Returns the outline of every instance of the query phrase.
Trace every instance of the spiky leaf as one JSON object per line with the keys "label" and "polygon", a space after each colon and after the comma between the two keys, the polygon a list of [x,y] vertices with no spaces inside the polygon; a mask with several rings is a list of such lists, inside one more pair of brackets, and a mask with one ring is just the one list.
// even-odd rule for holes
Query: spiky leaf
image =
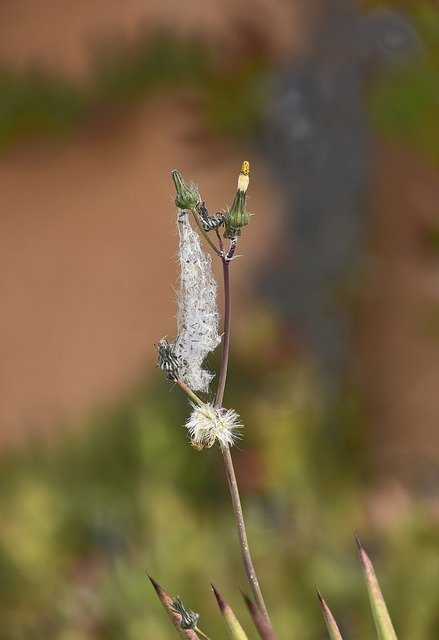
{"label": "spiky leaf", "polygon": [[276,640],[274,633],[272,629],[259,609],[244,593],[243,597],[261,640]]}
{"label": "spiky leaf", "polygon": [[179,636],[184,640],[199,640],[197,635],[193,629],[182,629],[180,625],[182,618],[180,614],[176,612],[172,605],[174,600],[163,590],[148,572],[148,576],[157,594],[157,595],[168,614]]}
{"label": "spiky leaf", "polygon": [[343,640],[337,624],[333,615],[327,604],[323,598],[319,591],[317,591],[318,596],[322,610],[328,632],[331,640]]}
{"label": "spiky leaf", "polygon": [[397,640],[397,639],[381,590],[372,564],[358,536],[356,536],[363,572],[366,582],[370,602],[373,614],[376,629],[379,640]]}
{"label": "spiky leaf", "polygon": [[215,588],[212,584],[211,586],[214,593],[221,613],[223,617],[231,639],[234,640],[248,640],[247,636],[244,631],[231,608]]}

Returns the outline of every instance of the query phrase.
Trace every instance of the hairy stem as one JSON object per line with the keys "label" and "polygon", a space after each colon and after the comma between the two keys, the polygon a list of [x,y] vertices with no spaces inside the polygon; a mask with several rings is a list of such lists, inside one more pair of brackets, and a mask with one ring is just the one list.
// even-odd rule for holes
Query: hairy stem
{"label": "hairy stem", "polygon": [[[251,556],[242,508],[239,491],[230,448],[226,446],[221,448],[223,458],[226,471],[240,547],[245,571],[257,606],[266,621],[268,631],[266,640],[276,640]],[[224,284],[224,327],[220,368],[218,385],[215,400],[215,405],[221,407],[223,402],[228,366],[230,343],[231,301],[229,260],[225,255],[222,259]],[[235,241],[233,252],[236,247]]]}

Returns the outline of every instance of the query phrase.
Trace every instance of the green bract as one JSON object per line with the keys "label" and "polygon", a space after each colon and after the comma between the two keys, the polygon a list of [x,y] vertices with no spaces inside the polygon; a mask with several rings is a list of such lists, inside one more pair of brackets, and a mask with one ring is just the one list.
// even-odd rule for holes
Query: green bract
{"label": "green bract", "polygon": [[192,210],[202,201],[197,186],[192,183],[188,184],[177,170],[172,170],[171,175],[175,185],[176,191],[175,203],[178,209],[187,210]]}
{"label": "green bract", "polygon": [[226,229],[224,235],[225,238],[234,238],[241,234],[241,228],[248,224],[250,215],[246,209],[246,194],[244,191],[238,190],[232,205],[226,212],[224,215],[224,222]]}

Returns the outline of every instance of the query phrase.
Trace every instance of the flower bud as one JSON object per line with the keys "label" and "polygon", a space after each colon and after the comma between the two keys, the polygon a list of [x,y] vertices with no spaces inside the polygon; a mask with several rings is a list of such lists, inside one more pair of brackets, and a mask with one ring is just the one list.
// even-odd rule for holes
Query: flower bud
{"label": "flower bud", "polygon": [[193,210],[202,200],[198,190],[197,186],[192,183],[188,185],[181,174],[176,170],[172,170],[171,175],[174,182],[176,190],[176,194],[175,203],[178,209],[187,210]]}
{"label": "flower bud", "polygon": [[244,161],[238,178],[237,191],[235,198],[231,207],[227,209],[224,215],[224,224],[226,229],[223,237],[232,239],[235,238],[241,234],[241,228],[248,224],[249,220],[249,214],[246,208],[246,193],[249,183],[249,163]]}

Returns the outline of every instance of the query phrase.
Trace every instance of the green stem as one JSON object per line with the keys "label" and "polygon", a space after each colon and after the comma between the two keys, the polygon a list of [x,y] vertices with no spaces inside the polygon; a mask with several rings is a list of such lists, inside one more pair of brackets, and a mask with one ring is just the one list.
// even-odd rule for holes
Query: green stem
{"label": "green stem", "polygon": [[199,406],[203,406],[204,404],[202,400],[195,394],[181,378],[179,378],[174,381],[181,387],[181,388],[194,402],[196,404]]}
{"label": "green stem", "polygon": [[208,234],[204,229],[199,218],[199,216],[196,210],[195,209],[191,209],[191,213],[192,213],[198,228],[200,232],[205,239],[217,255],[221,257],[222,259],[222,254],[221,252],[211,239]]}

